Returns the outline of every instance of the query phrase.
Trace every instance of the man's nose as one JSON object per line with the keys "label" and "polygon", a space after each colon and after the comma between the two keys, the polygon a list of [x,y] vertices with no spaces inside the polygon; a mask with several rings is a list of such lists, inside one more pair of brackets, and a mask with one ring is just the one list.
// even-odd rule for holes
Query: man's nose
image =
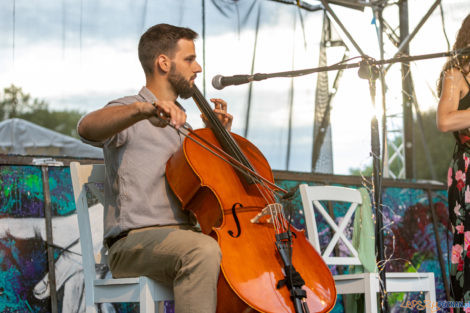
{"label": "man's nose", "polygon": [[195,67],[193,71],[196,73],[198,73],[202,72],[202,68],[198,62],[196,60],[195,65]]}

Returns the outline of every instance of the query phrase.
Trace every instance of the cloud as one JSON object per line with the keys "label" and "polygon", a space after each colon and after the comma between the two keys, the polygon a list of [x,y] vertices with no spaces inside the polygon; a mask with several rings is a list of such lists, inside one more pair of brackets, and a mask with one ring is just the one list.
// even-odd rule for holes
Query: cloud
{"label": "cloud", "polygon": [[[14,83],[34,97],[46,100],[53,109],[76,109],[87,112],[99,108],[111,100],[127,94],[135,94],[145,82],[137,57],[137,43],[142,32],[152,24],[167,23],[191,27],[202,35],[202,9],[200,1],[188,0],[148,0],[97,1],[53,0],[31,1],[0,1],[0,88]],[[205,76],[208,97],[216,96],[227,99],[235,117],[234,130],[243,133],[248,95],[248,85],[227,88],[216,92],[209,84],[215,74],[230,75],[251,73],[254,50],[256,18],[260,7],[262,11],[253,72],[268,73],[318,67],[318,53],[322,22],[322,12],[302,12],[304,27],[302,31],[297,7],[272,1],[254,0],[206,0]],[[367,88],[357,77],[356,70],[346,70],[340,82],[338,92],[333,101],[332,126],[336,173],[347,173],[348,167],[355,167],[368,156],[369,144],[370,99]],[[275,78],[254,83],[250,121],[249,137],[260,146],[275,168],[283,168],[285,163],[288,117],[290,78]],[[310,150],[316,81],[316,74],[294,79],[293,153],[291,159],[297,169],[309,170]],[[350,31],[366,54],[379,58],[375,26],[371,24],[373,14],[368,8],[364,12],[332,6],[340,19]],[[412,53],[427,53],[444,51],[446,46],[437,10],[412,42]],[[427,86],[433,86],[444,59],[421,63],[413,67],[417,93],[423,107],[437,106]],[[469,7],[468,0],[450,0],[443,3],[449,38],[452,42]],[[401,78],[398,66],[394,66],[387,78],[388,87],[387,106],[392,114],[401,110]],[[410,32],[429,8],[417,0],[410,2]],[[328,64],[336,63],[342,56],[343,50],[329,49]],[[389,22],[396,26],[398,17],[396,10],[388,9],[384,12]],[[190,119],[197,121],[195,126],[203,126],[198,120],[199,113],[188,103]],[[196,43],[198,59],[202,64],[203,42],[200,38]],[[386,57],[392,57],[396,48],[387,43]],[[337,73],[330,71],[330,86]],[[202,73],[196,82],[202,89]],[[16,21],[13,25],[13,4]],[[352,49],[349,56],[357,56]],[[320,2],[311,0],[312,5]]]}

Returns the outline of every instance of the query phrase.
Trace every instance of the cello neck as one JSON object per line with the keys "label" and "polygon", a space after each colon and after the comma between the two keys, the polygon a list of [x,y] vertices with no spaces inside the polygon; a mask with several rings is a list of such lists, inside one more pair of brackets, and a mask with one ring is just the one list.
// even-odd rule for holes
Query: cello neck
{"label": "cello neck", "polygon": [[194,89],[193,98],[197,105],[200,111],[204,114],[208,121],[208,128],[210,128],[214,134],[218,141],[224,151],[241,163],[252,170],[255,170],[252,166],[249,161],[243,153],[238,145],[231,135],[226,129],[213,111],[211,107],[195,84],[192,89]]}

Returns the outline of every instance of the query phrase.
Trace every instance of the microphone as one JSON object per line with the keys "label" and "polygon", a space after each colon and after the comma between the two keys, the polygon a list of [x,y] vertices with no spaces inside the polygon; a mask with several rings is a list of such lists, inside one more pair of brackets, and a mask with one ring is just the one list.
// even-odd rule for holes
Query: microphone
{"label": "microphone", "polygon": [[254,80],[254,76],[252,75],[237,75],[225,77],[221,75],[215,75],[212,80],[212,84],[215,89],[220,90],[227,86],[234,85],[238,85],[248,83]]}
{"label": "microphone", "polygon": [[371,80],[375,80],[374,81],[378,78],[380,73],[379,70],[376,65],[371,64],[366,60],[364,60],[360,62],[360,66],[358,72],[358,76],[363,79]]}

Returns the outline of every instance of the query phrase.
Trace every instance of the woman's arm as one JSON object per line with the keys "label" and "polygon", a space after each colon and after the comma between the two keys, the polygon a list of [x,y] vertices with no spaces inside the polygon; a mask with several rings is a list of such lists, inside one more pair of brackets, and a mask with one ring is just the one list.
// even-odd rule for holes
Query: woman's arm
{"label": "woman's arm", "polygon": [[436,120],[438,129],[443,132],[456,131],[468,128],[470,128],[470,110],[458,110],[458,106],[464,87],[466,84],[462,74],[458,69],[453,68],[445,72],[443,80],[441,97],[438,106]]}

